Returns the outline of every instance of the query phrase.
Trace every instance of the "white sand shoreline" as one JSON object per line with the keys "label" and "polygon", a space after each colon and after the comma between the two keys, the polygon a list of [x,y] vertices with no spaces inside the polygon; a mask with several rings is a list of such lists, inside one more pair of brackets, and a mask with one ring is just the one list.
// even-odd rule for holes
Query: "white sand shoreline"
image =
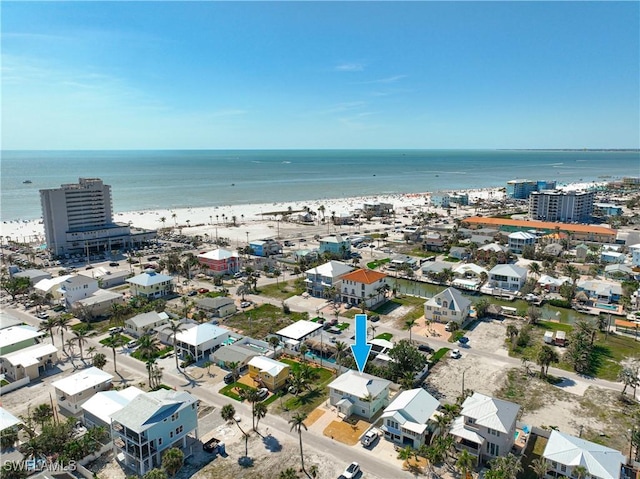
{"label": "white sand shoreline", "polygon": [[[135,227],[149,229],[179,226],[184,234],[193,235],[215,234],[229,238],[233,241],[245,241],[248,232],[251,240],[276,236],[273,225],[277,218],[265,214],[276,211],[301,210],[306,206],[322,218],[322,213],[317,209],[324,205],[324,215],[329,219],[334,212],[336,216],[345,213],[350,213],[362,207],[365,202],[391,203],[397,212],[429,206],[431,192],[423,193],[385,194],[340,198],[268,203],[258,203],[218,206],[129,211],[115,213],[113,219],[117,223],[128,223]],[[1,235],[14,241],[27,242],[44,242],[44,227],[41,219],[4,221],[0,226]],[[504,198],[504,187],[496,187],[466,190],[448,190],[449,193],[465,193],[469,195],[469,202],[472,203],[479,199],[491,199],[500,200]],[[563,187],[569,189],[580,189],[594,184],[592,183],[574,183]],[[231,223],[235,215],[237,226],[233,227],[225,226]]]}

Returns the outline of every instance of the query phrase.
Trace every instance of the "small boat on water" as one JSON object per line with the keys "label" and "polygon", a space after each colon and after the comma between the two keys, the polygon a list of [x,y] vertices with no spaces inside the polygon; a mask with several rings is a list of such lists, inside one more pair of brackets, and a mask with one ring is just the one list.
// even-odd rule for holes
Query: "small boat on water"
{"label": "small boat on water", "polygon": [[25,180],[24,179],[23,184],[30,184],[33,182],[30,180]]}

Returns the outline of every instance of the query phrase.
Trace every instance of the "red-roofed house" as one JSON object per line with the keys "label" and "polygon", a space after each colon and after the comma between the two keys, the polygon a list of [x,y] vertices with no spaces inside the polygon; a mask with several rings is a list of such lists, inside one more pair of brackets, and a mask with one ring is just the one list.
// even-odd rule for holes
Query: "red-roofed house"
{"label": "red-roofed house", "polygon": [[383,273],[366,269],[359,269],[342,276],[341,292],[342,302],[358,305],[361,300],[365,302],[366,307],[370,308],[375,305],[387,299],[385,293],[388,288],[386,281],[387,275]]}

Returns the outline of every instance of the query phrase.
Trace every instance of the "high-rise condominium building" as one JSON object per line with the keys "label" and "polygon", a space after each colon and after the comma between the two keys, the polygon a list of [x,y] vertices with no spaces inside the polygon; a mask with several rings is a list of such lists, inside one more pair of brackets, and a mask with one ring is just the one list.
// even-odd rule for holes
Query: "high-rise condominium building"
{"label": "high-rise condominium building", "polygon": [[594,208],[595,192],[577,191],[546,190],[538,192],[532,192],[529,198],[529,217],[533,220],[569,222],[588,222],[593,214]]}
{"label": "high-rise condominium building", "polygon": [[125,250],[155,238],[157,232],[146,230],[134,230],[127,224],[113,222],[111,187],[103,184],[102,180],[97,178],[80,178],[78,184],[63,184],[60,188],[40,190],[41,203],[47,248],[55,256],[80,252],[85,254],[98,251]]}

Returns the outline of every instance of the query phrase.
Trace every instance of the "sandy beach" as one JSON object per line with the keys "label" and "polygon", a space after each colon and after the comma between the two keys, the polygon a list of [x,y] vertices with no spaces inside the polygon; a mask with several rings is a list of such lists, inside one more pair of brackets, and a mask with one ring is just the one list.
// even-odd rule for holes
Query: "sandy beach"
{"label": "sandy beach", "polygon": [[[317,214],[315,218],[322,217],[322,213],[317,209],[324,205],[324,216],[330,218],[334,212],[336,216],[362,208],[364,203],[378,202],[392,204],[397,214],[403,214],[408,211],[422,210],[447,215],[444,209],[429,206],[431,193],[420,193],[351,197],[345,198],[275,203],[259,203],[210,207],[153,210],[122,212],[115,213],[113,220],[117,223],[128,223],[135,227],[150,229],[166,227],[179,227],[183,234],[218,236],[229,238],[233,242],[246,242],[248,232],[249,240],[276,237],[276,223],[282,217],[275,212],[301,211],[306,207]],[[1,236],[15,241],[31,243],[44,243],[44,228],[41,220],[16,220],[1,223]],[[483,188],[485,189],[449,191],[452,193],[468,193],[470,205],[479,200],[501,200],[505,198],[504,188]],[[451,207],[451,216],[465,216],[473,214],[473,207],[457,208]],[[566,189],[581,189],[595,184],[574,183],[562,187]],[[234,215],[236,219],[236,226],[230,226]]]}

